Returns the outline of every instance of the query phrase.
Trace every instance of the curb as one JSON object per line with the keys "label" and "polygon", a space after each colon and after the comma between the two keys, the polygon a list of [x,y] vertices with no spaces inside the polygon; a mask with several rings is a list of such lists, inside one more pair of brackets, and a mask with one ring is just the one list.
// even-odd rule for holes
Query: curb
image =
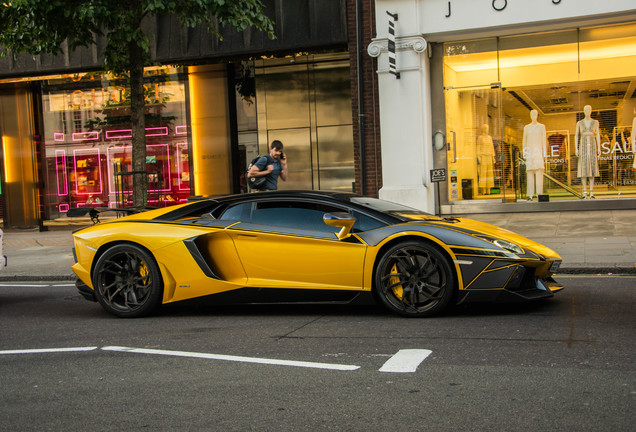
{"label": "curb", "polygon": [[636,266],[628,266],[600,266],[578,267],[563,267],[559,268],[555,276],[566,274],[584,274],[588,275],[601,274],[610,274],[615,275],[636,274]]}

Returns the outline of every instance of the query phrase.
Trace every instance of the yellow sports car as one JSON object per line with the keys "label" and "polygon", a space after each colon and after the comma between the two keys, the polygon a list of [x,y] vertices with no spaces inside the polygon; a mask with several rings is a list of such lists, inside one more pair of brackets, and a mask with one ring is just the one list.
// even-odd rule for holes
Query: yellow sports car
{"label": "yellow sports car", "polygon": [[248,302],[270,301],[275,295],[287,302],[307,300],[306,294],[321,299],[351,300],[360,293],[372,291],[378,300],[392,312],[409,317],[422,317],[437,314],[452,302],[525,300],[549,297],[562,288],[551,277],[561,263],[561,258],[552,250],[515,233],[478,221],[449,217],[438,217],[391,202],[349,194],[311,191],[277,192],[235,195],[194,201],[182,205],[143,212],[81,229],[73,234],[75,263],[72,268],[78,277],[77,287],[84,297],[100,303],[108,312],[121,317],[146,316],[160,305],[204,296],[233,294]]}

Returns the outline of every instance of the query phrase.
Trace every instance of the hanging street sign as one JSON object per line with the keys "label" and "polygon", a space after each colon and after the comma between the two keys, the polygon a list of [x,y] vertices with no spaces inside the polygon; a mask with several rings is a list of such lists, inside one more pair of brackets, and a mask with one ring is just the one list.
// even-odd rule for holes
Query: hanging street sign
{"label": "hanging street sign", "polygon": [[398,14],[392,14],[386,10],[387,15],[389,16],[388,41],[388,49],[389,71],[392,74],[396,76],[396,79],[400,79],[400,74],[397,70],[396,56],[395,33],[395,23],[398,19]]}

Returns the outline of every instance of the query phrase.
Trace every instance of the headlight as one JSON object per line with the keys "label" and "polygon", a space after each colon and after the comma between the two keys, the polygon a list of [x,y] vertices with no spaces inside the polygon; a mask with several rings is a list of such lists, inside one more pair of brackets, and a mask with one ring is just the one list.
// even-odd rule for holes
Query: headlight
{"label": "headlight", "polygon": [[507,250],[516,254],[523,254],[523,249],[517,245],[511,242],[501,239],[494,239],[492,242],[503,249]]}

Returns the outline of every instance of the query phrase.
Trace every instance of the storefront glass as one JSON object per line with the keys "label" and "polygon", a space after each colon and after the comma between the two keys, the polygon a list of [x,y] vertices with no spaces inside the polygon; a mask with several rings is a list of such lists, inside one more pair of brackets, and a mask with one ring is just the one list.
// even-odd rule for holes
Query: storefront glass
{"label": "storefront glass", "polygon": [[[85,73],[42,81],[42,93],[44,137],[44,168],[47,212],[50,218],[62,217],[69,209],[85,206],[127,206],[132,204],[132,176],[126,173],[132,171],[132,133],[130,121],[130,92],[126,79],[105,73]],[[161,68],[145,71],[146,109],[146,160],[148,205],[159,207],[186,201],[191,192],[189,130],[186,117],[186,90],[182,71],[174,68]]]}
{"label": "storefront glass", "polygon": [[[448,146],[447,165],[449,173],[449,201],[492,199],[511,202],[548,195],[550,199],[581,199],[586,191],[589,198],[591,179],[595,198],[636,196],[633,126],[636,115],[636,24],[589,28],[556,32],[495,38],[445,44],[444,77]],[[583,138],[582,130],[577,134],[577,123],[584,118],[587,104],[591,107],[590,119],[585,119],[585,124],[598,120],[598,142],[594,131],[593,143],[596,149],[592,162],[598,164],[598,175],[579,173],[579,164],[584,164],[577,149]],[[539,143],[540,151],[534,148],[534,143]],[[536,123],[533,119],[532,111],[536,111]],[[587,180],[584,190],[582,178]]]}
{"label": "storefront glass", "polygon": [[[277,139],[282,141],[288,158],[288,181],[278,183],[279,189],[304,189],[352,191],[354,179],[353,133],[351,111],[350,75],[348,54],[344,53],[309,55],[259,61],[255,63],[256,89],[256,105],[258,124],[258,147],[261,154],[267,151],[270,142]],[[256,155],[247,154],[247,161]]]}

